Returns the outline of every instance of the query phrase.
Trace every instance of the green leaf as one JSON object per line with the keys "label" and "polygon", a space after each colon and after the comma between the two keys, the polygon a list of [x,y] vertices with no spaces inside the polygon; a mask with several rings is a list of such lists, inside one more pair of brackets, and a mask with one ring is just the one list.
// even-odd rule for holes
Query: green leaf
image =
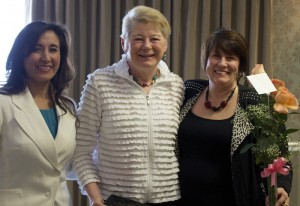
{"label": "green leaf", "polygon": [[287,134],[293,133],[299,131],[299,129],[288,129],[282,133]]}
{"label": "green leaf", "polygon": [[300,114],[299,112],[291,112],[288,114]]}

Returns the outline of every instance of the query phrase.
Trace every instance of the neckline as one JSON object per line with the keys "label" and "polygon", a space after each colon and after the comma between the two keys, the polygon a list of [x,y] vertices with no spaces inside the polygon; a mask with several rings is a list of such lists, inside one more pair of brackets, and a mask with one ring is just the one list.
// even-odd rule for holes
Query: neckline
{"label": "neckline", "polygon": [[45,112],[49,111],[54,110],[54,107],[50,107],[52,108],[44,109],[38,109],[41,111],[45,111]]}
{"label": "neckline", "polygon": [[194,113],[192,113],[194,112],[190,109],[188,113],[194,117],[195,118],[208,121],[216,122],[219,121],[217,122],[231,120],[233,119],[235,114],[233,114],[233,115],[223,119],[210,119],[205,117],[199,116]]}
{"label": "neckline", "polygon": [[218,105],[220,106],[212,106],[211,102],[208,99],[209,92],[209,88],[208,86],[206,91],[205,98],[205,104],[204,104],[206,108],[211,110],[215,112],[217,112],[226,107],[228,102],[229,102],[233,95],[235,91],[236,87],[231,91],[229,95],[226,99],[227,100],[220,101],[222,102]]}
{"label": "neckline", "polygon": [[150,83],[140,82],[136,77],[132,75],[131,69],[129,67],[128,71],[129,75],[131,75],[132,76],[134,81],[143,88],[152,86],[157,80],[160,76],[160,71],[158,68],[152,78],[151,82]]}

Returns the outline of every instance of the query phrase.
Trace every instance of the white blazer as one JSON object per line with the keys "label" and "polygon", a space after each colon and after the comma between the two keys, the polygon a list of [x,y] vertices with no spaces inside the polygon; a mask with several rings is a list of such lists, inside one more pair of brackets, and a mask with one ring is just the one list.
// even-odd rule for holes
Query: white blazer
{"label": "white blazer", "polygon": [[[35,103],[31,94],[27,88],[24,93],[17,95],[0,95],[0,206],[66,206],[71,205],[71,199],[66,182],[66,174],[70,168],[70,164],[75,146],[75,137],[76,133],[75,124],[75,118],[69,113],[63,115],[58,118],[58,129],[55,141],[53,138],[44,119]],[[56,109],[58,116],[64,113],[58,106]]]}

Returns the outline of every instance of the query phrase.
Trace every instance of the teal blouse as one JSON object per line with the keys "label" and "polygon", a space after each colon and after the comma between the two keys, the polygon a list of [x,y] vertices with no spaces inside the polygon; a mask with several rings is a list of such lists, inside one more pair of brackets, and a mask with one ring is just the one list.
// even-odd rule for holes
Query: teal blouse
{"label": "teal blouse", "polygon": [[40,111],[49,129],[54,139],[55,139],[57,133],[58,123],[56,112],[56,109],[54,108],[49,108],[51,109],[47,109],[45,110],[41,109]]}

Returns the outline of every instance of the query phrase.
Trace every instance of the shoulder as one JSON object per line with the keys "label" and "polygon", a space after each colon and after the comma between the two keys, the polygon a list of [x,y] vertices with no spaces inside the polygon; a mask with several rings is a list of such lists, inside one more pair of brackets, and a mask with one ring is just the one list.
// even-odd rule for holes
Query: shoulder
{"label": "shoulder", "polygon": [[204,90],[202,89],[208,86],[208,81],[206,80],[200,79],[196,79],[194,80],[189,80],[185,81],[185,84],[186,90],[194,90],[199,91],[197,92]]}
{"label": "shoulder", "polygon": [[102,68],[98,68],[94,71],[91,73],[87,75],[86,84],[87,85],[89,85],[93,87],[96,87],[102,84],[107,84],[107,82],[114,82],[116,81],[114,80],[119,78],[119,75],[116,74],[116,67],[113,65]]}
{"label": "shoulder", "polygon": [[96,76],[101,75],[113,73],[116,67],[113,65],[105,67],[101,68],[98,68],[90,74],[89,73],[88,77],[92,76]]}
{"label": "shoulder", "polygon": [[[15,107],[13,103],[12,98],[13,95],[8,95],[0,94],[0,128],[3,122],[3,118],[9,118],[13,117],[16,111],[15,109],[18,107]],[[24,103],[26,103],[25,101]]]}
{"label": "shoulder", "polygon": [[171,72],[168,66],[165,62],[161,60],[157,66],[160,72],[160,74],[162,78],[163,79],[167,81],[174,82],[176,82],[182,85],[183,87],[183,81],[181,77],[177,74],[173,72]]}
{"label": "shoulder", "polygon": [[129,76],[128,70],[129,68],[126,61],[123,59],[120,60],[120,61],[111,65],[109,65],[105,67],[98,68],[90,74],[88,75],[88,79],[92,79],[94,78],[95,80],[100,79],[106,79],[114,77],[116,78],[120,77],[124,77]]}
{"label": "shoulder", "polygon": [[184,83],[181,77],[178,75],[172,72],[169,72],[169,73],[163,76],[162,79],[164,81],[166,81],[172,83],[172,86],[176,86],[181,88],[183,91],[184,87]]}
{"label": "shoulder", "polygon": [[197,79],[193,80],[188,80],[184,82],[185,88],[185,98],[188,99],[192,97],[200,92],[204,90],[204,88],[208,86],[208,81],[206,80],[200,79]]}
{"label": "shoulder", "polygon": [[260,97],[259,95],[254,88],[248,86],[240,85],[239,86],[239,102],[244,106],[246,106],[250,104],[258,104],[260,101]]}
{"label": "shoulder", "polygon": [[77,112],[77,106],[78,106],[74,99],[71,98],[71,97],[64,95],[62,95],[59,100],[61,106],[66,109],[65,113],[69,113],[74,116],[76,116]]}
{"label": "shoulder", "polygon": [[12,100],[11,97],[12,99],[12,95],[0,94],[0,107],[4,107],[6,105],[11,104]]}
{"label": "shoulder", "polygon": [[[11,98],[11,94],[0,94],[0,99],[3,100],[10,99]],[[1,100],[0,102],[2,102]]]}

